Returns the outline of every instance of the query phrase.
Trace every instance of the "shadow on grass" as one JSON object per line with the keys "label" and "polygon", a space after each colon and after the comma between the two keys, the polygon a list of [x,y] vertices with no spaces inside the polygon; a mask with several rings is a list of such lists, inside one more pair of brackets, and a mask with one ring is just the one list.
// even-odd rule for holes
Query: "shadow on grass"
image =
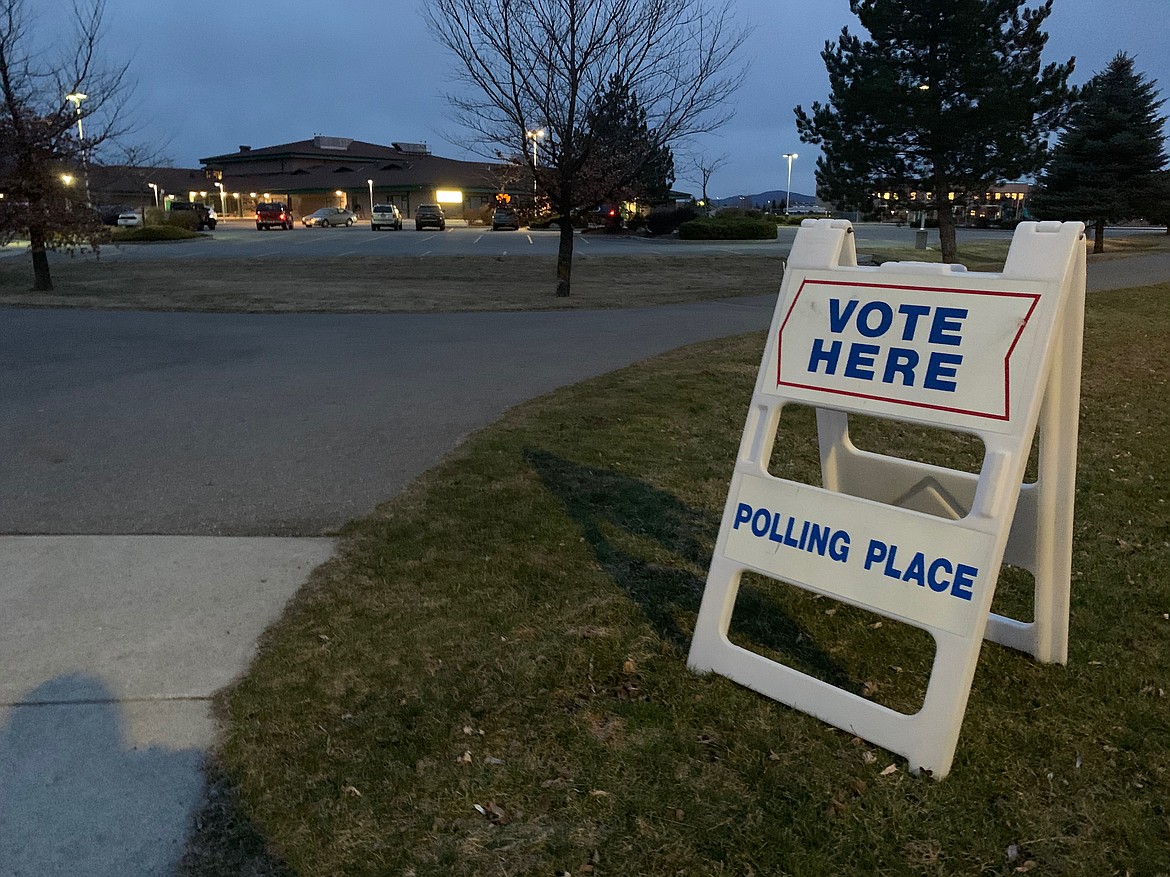
{"label": "shadow on grass", "polygon": [[223,877],[228,874],[243,877],[293,877],[293,871],[272,851],[259,829],[246,814],[233,781],[212,756],[203,764],[206,783],[203,801],[193,818],[193,824],[182,859],[173,873],[173,877]]}
{"label": "shadow on grass", "polygon": [[[577,524],[604,571],[629,595],[658,633],[685,653],[689,649],[693,630],[680,628],[677,619],[696,617],[706,582],[685,567],[707,567],[720,522],[710,513],[691,508],[676,497],[635,478],[606,469],[586,467],[547,452],[530,448],[525,450],[525,459]],[[777,603],[772,595],[745,583],[736,604],[735,629],[754,651],[774,651],[780,661],[840,687],[855,688],[858,682],[819,645],[810,631]],[[657,559],[637,555],[624,546],[637,540],[648,540],[674,557],[664,561],[652,546],[645,552],[658,555]]]}

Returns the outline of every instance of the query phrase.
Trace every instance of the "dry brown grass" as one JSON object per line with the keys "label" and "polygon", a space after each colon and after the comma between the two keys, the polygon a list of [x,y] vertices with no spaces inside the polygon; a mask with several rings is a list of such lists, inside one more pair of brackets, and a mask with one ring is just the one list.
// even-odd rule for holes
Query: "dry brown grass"
{"label": "dry brown grass", "polygon": [[410,312],[545,310],[650,306],[761,293],[778,289],[783,262],[780,256],[717,255],[577,256],[574,261],[572,297],[556,298],[554,257],[453,257],[440,260],[403,257],[352,257],[329,259],[106,262],[64,262],[53,266],[55,290],[49,294],[28,292],[30,273],[23,260],[12,260],[0,267],[0,305],[182,311],[266,312]]}

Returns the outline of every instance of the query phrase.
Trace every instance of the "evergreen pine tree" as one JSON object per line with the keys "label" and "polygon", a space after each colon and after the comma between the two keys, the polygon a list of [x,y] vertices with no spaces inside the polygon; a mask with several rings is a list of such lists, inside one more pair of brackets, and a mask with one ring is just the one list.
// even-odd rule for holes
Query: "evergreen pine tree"
{"label": "evergreen pine tree", "polygon": [[1067,81],[1074,63],[1041,65],[1041,55],[1048,38],[1042,27],[1052,8],[1052,0],[1030,9],[1023,0],[851,0],[850,7],[870,36],[864,41],[844,28],[836,43],[827,42],[823,54],[832,90],[828,105],[814,103],[808,113],[799,105],[795,110],[801,140],[822,146],[823,155],[817,162],[818,195],[845,210],[866,205],[879,190],[909,204],[911,192],[931,192],[938,211],[943,261],[956,260],[955,222],[950,193],[960,204],[964,192],[982,192],[992,183],[1037,172],[1044,164],[1046,137],[1062,123],[1071,96]]}
{"label": "evergreen pine tree", "polygon": [[1103,252],[1105,224],[1135,218],[1157,219],[1164,216],[1169,183],[1163,169],[1167,162],[1163,132],[1165,118],[1157,113],[1163,102],[1154,83],[1135,70],[1133,58],[1119,52],[1106,68],[1089,81],[1059,138],[1032,202],[1033,211],[1041,218],[1084,220],[1094,227],[1094,252]]}

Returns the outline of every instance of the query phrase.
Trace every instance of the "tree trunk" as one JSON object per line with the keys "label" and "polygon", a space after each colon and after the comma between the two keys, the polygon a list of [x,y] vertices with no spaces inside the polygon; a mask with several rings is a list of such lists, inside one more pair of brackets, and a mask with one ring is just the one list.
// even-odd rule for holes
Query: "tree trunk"
{"label": "tree trunk", "polygon": [[1093,253],[1104,253],[1104,241],[1105,221],[1102,217],[1096,220],[1094,230],[1094,242]]}
{"label": "tree trunk", "polygon": [[570,293],[570,287],[574,241],[574,229],[569,215],[569,211],[565,211],[562,215],[560,226],[560,234],[557,261],[557,278],[556,297],[568,297]]}
{"label": "tree trunk", "polygon": [[34,274],[34,291],[49,291],[53,289],[45,242],[45,235],[43,229],[30,229],[30,250],[32,258]]}
{"label": "tree trunk", "polygon": [[939,204],[938,211],[938,218],[940,245],[943,263],[957,263],[957,247],[956,226],[952,206],[944,193],[941,201],[937,196],[935,202]]}

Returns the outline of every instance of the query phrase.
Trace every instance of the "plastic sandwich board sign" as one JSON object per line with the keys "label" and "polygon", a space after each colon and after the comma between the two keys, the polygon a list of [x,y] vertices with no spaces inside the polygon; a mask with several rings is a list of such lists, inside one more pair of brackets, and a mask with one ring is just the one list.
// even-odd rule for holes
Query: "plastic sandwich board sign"
{"label": "plastic sandwich board sign", "polygon": [[[688,665],[699,672],[713,671],[907,757],[911,768],[944,777],[951,766],[982,640],[986,638],[1033,654],[1039,661],[1064,663],[1067,655],[1072,526],[1085,282],[1084,226],[1079,223],[1022,223],[1015,232],[1003,273],[970,273],[960,266],[905,262],[858,268],[851,224],[840,220],[804,220],[792,247],[750,407],[692,643]],[[922,707],[913,714],[901,713],[734,644],[727,634],[743,572],[761,574],[925,630],[933,637],[936,652]],[[936,427],[977,437],[985,449],[978,473],[901,459],[897,448],[860,450],[849,439],[850,414]],[[768,472],[778,425],[789,403],[815,407],[821,474],[819,486],[788,480]],[[995,586],[1003,563],[1028,569],[1035,580],[1034,620],[1026,623],[990,612]],[[1027,457],[1038,434],[1038,477],[1024,484]]]}

